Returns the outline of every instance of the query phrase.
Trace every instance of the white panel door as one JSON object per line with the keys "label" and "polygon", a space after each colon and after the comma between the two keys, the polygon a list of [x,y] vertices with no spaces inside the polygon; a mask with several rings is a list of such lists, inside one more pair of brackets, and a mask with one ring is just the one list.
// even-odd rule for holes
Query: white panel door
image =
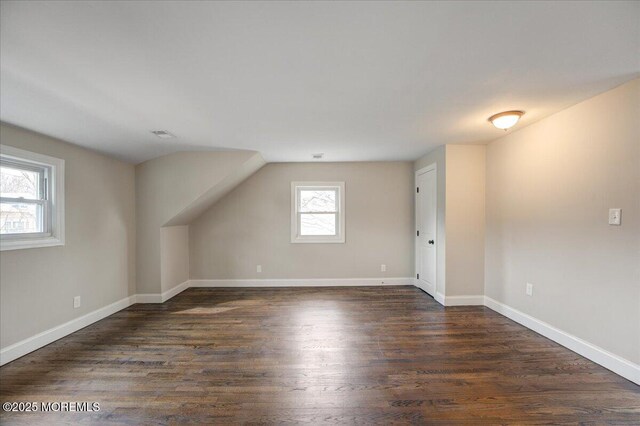
{"label": "white panel door", "polygon": [[417,175],[416,206],[416,266],[418,286],[431,295],[435,297],[436,285],[436,233],[437,219],[436,202],[437,198],[436,177],[436,169],[431,169]]}

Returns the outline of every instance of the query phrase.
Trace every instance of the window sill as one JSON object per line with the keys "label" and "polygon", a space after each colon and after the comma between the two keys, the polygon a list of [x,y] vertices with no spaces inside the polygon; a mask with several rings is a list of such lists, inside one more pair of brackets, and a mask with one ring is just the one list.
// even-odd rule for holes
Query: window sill
{"label": "window sill", "polygon": [[47,237],[45,238],[24,239],[10,240],[4,240],[0,239],[0,251],[4,251],[24,249],[41,248],[45,247],[64,246],[64,241],[59,238],[53,237]]}

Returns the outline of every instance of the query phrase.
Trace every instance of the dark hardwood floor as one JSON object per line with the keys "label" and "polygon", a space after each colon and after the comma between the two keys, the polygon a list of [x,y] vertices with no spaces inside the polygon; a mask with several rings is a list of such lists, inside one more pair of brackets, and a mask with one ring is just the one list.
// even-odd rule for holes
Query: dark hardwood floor
{"label": "dark hardwood floor", "polygon": [[339,288],[221,289],[189,289],[162,305],[136,305],[0,368],[1,401],[96,401],[101,411],[88,413],[1,413],[1,424],[185,424],[285,423],[308,424],[407,424],[584,423],[640,424],[640,387],[484,307],[443,307],[414,287],[345,287]]}

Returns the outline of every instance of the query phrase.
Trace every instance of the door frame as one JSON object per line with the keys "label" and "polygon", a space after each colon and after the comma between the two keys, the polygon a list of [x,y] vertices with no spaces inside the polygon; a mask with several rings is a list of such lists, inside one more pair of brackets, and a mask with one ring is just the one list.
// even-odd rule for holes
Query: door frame
{"label": "door frame", "polygon": [[436,226],[434,230],[436,243],[435,254],[435,259],[434,266],[436,270],[435,276],[434,291],[433,297],[436,298],[437,290],[438,262],[438,254],[437,247],[439,246],[437,238],[438,238],[438,231],[437,227],[438,221],[438,203],[437,190],[438,188],[437,163],[434,162],[416,171],[415,170],[414,185],[414,230],[413,234],[414,242],[414,274],[416,285],[419,289],[417,274],[418,276],[419,261],[418,238],[417,234],[418,228],[418,191],[417,193],[419,175],[432,171],[434,172],[435,184],[436,182],[435,188],[436,192],[434,206],[435,210]]}

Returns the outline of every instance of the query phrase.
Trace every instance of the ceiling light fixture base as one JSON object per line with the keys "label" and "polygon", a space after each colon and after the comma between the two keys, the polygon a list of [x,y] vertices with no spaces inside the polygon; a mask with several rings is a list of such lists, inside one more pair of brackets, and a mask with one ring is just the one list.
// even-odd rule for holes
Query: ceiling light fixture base
{"label": "ceiling light fixture base", "polygon": [[495,114],[488,118],[489,123],[490,122],[497,128],[505,131],[517,124],[520,119],[524,114],[526,112],[519,110],[509,110],[511,111],[506,111]]}

